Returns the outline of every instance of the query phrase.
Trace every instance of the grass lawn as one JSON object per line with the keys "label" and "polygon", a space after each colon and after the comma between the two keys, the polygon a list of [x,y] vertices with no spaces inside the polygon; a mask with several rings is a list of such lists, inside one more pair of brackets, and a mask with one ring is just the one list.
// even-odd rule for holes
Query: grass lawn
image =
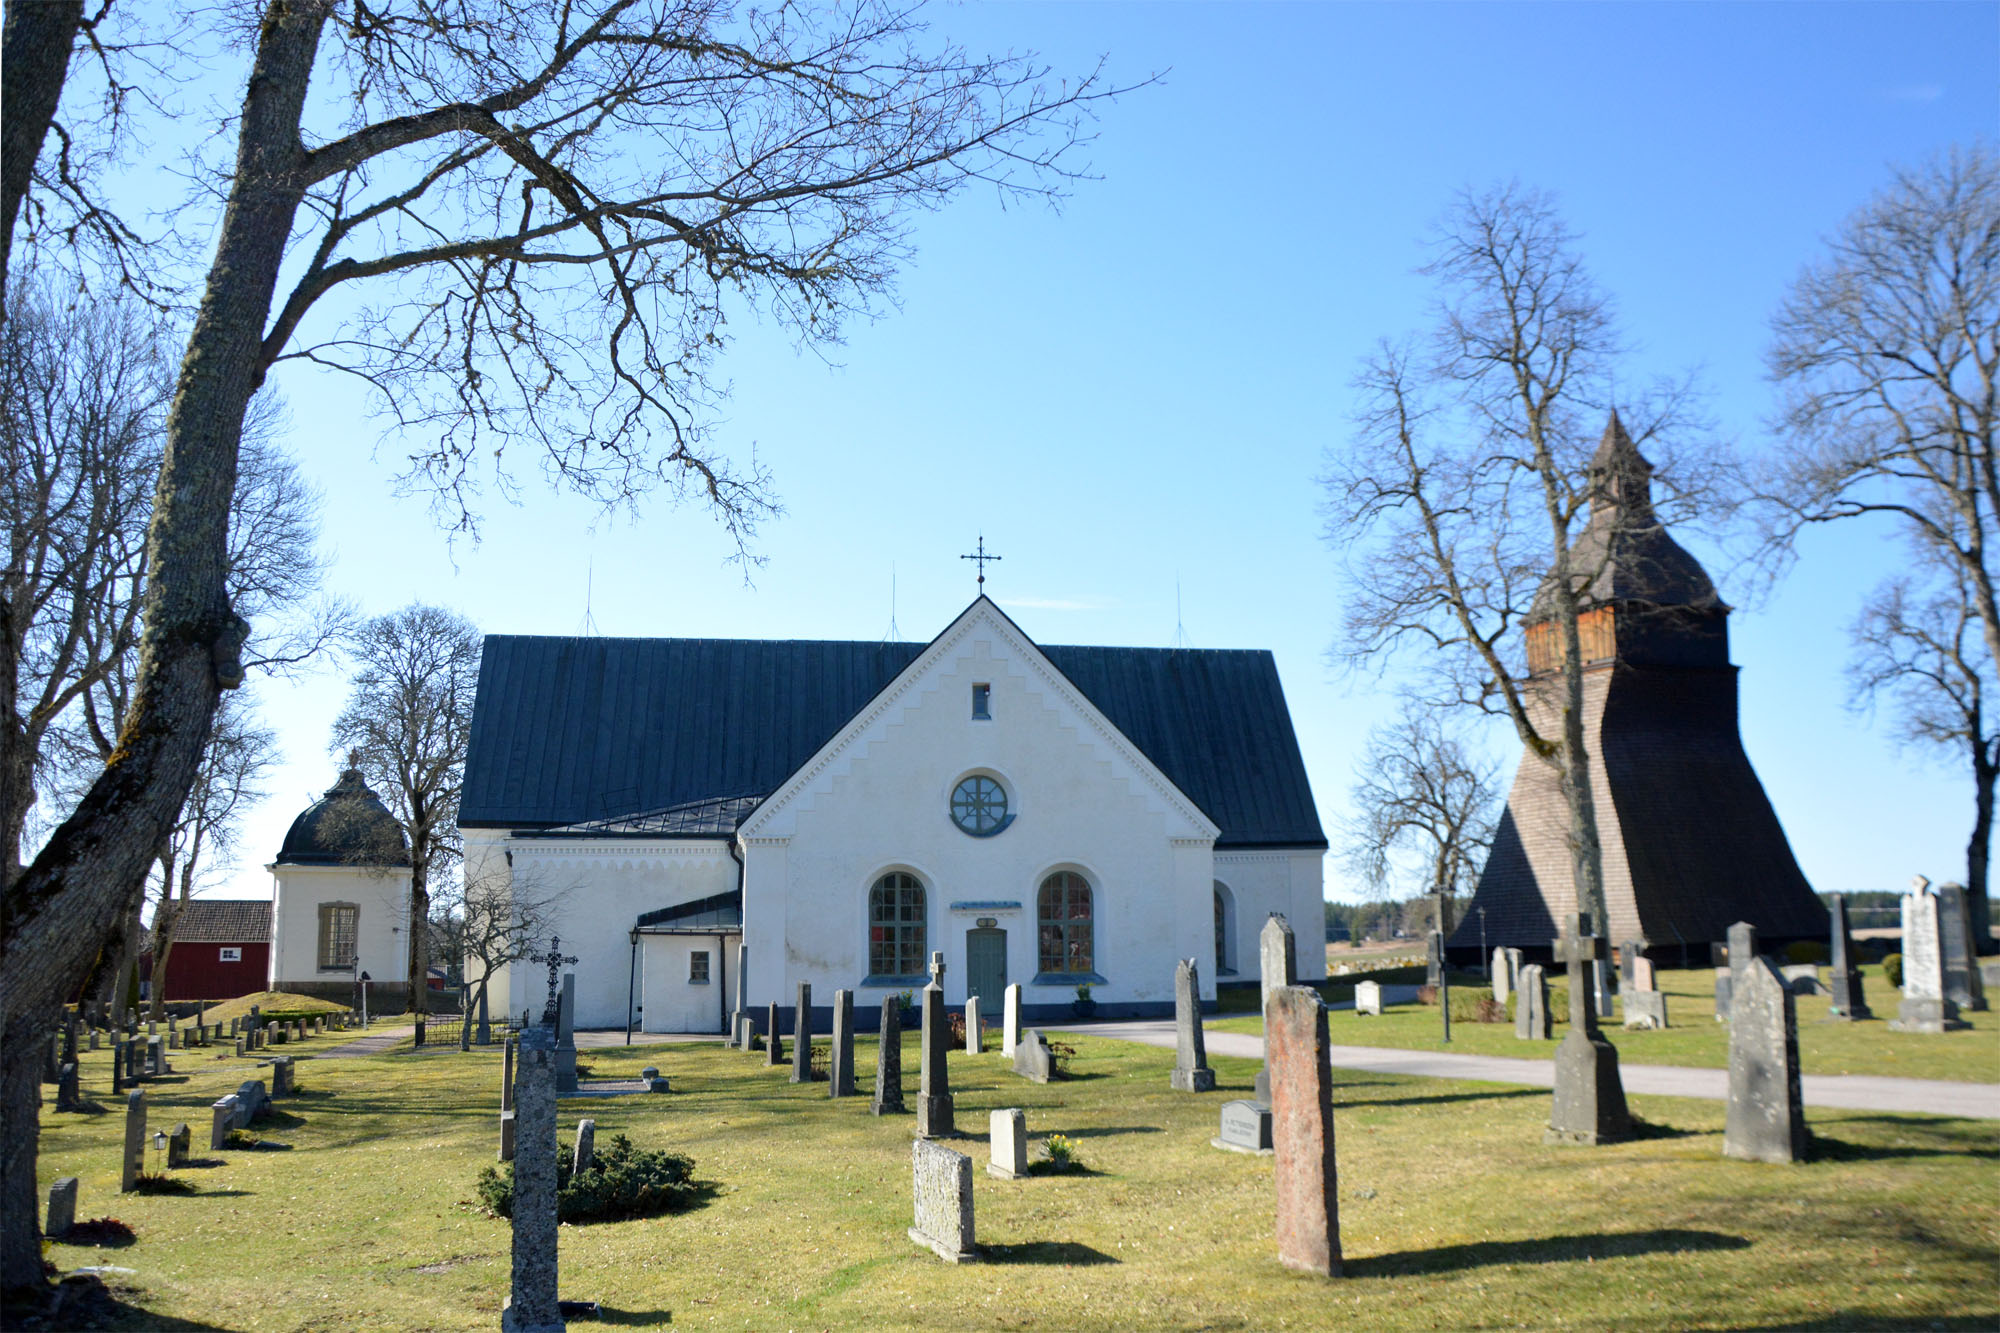
{"label": "grass lawn", "polygon": [[[1217,1094],[1169,1092],[1170,1051],[1077,1036],[1076,1078],[1042,1087],[1014,1078],[997,1055],[951,1057],[963,1151],[974,1154],[977,1233],[990,1262],[950,1267],[908,1241],[910,1117],[871,1117],[865,1099],[830,1101],[823,1084],[794,1086],[757,1056],[691,1045],[584,1052],[597,1076],[623,1076],[655,1063],[674,1080],[673,1095],[563,1101],[561,1133],[586,1114],[608,1135],[691,1154],[718,1192],[696,1211],[666,1218],[562,1228],[562,1295],[602,1301],[610,1326],[740,1329],[1491,1329],[1991,1328],[2000,1325],[2000,1125],[1935,1118],[1809,1111],[1825,1158],[1797,1168],[1723,1161],[1721,1103],[1634,1097],[1657,1137],[1599,1150],[1544,1147],[1548,1094],[1472,1083],[1339,1074],[1337,1120],[1347,1278],[1324,1282],[1283,1271],[1274,1260],[1271,1161],[1211,1149],[1220,1101],[1248,1093],[1253,1063],[1219,1058]],[[177,1075],[150,1086],[151,1123],[194,1125],[193,1197],[116,1194],[122,1113],[44,1114],[39,1177],[81,1176],[80,1219],[113,1215],[137,1229],[136,1244],[106,1251],[52,1243],[48,1254],[63,1269],[104,1264],[137,1329],[491,1330],[508,1286],[509,1228],[472,1205],[474,1177],[495,1155],[500,1057],[450,1046],[299,1064],[303,1090],[262,1133],[276,1150],[206,1152],[207,1103],[255,1074],[251,1061],[180,1051]],[[1069,1134],[1093,1174],[1002,1182],[984,1175],[986,1111],[1024,1106],[1031,1135]],[[107,1053],[85,1055],[85,1092],[110,1105]],[[861,1043],[861,1081],[872,1077],[873,1043]],[[915,1034],[903,1056],[914,1093]]]}
{"label": "grass lawn", "polygon": [[[1802,1072],[1814,1074],[1861,1074],[2000,1083],[2000,1012],[1964,1013],[1973,1029],[1934,1036],[1889,1032],[1886,1019],[1894,1016],[1900,994],[1883,979],[1879,967],[1866,968],[1866,997],[1877,1019],[1854,1023],[1830,1019],[1825,995],[1796,998]],[[1668,996],[1669,1030],[1627,1032],[1615,1022],[1604,1025],[1604,1034],[1617,1045],[1622,1062],[1726,1068],[1728,1063],[1728,1026],[1714,1020],[1713,970],[1659,970],[1656,983]],[[1328,1014],[1333,1043],[1520,1057],[1551,1057],[1556,1043],[1516,1040],[1511,1023],[1483,1024],[1454,1017],[1451,1043],[1443,1043],[1438,1008],[1408,1004],[1388,1007],[1380,1017],[1360,1017],[1350,1010]],[[1218,1018],[1207,1025],[1213,1030],[1260,1034],[1262,1018],[1252,1013]],[[1454,979],[1454,994],[1491,995],[1484,983],[1466,986]],[[1352,984],[1332,983],[1330,1000],[1352,1000]],[[1566,1029],[1567,1010],[1554,1002],[1557,1041]]]}

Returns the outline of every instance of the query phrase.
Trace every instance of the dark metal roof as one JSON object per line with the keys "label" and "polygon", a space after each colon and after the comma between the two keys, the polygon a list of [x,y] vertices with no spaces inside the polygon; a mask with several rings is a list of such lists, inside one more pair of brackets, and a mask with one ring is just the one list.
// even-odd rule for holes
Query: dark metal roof
{"label": "dark metal roof", "polygon": [[[828,641],[578,638],[490,635],[485,640],[459,816],[461,826],[544,830],[600,823],[605,834],[708,803],[721,810],[729,794],[772,793],[923,651],[923,645]],[[1049,646],[1041,648],[1053,665],[1221,829],[1218,846],[1326,846],[1272,655],[1268,651]]]}
{"label": "dark metal roof", "polygon": [[740,889],[641,914],[635,921],[635,929],[660,933],[691,930],[740,929],[742,924],[742,898]]}
{"label": "dark metal roof", "polygon": [[733,834],[736,828],[770,793],[714,797],[630,815],[582,822],[529,832],[525,836],[725,837]]}
{"label": "dark metal roof", "polygon": [[357,769],[350,766],[324,795],[296,818],[287,833],[275,862],[282,864],[331,865],[408,865],[408,846],[401,827]]}

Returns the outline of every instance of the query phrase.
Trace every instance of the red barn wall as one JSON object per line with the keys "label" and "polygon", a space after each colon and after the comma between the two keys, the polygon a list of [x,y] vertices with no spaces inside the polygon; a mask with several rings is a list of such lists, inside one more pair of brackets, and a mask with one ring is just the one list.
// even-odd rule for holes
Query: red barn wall
{"label": "red barn wall", "polygon": [[[165,1000],[222,1000],[266,990],[269,972],[269,940],[229,945],[212,942],[176,942],[171,952],[166,981]],[[220,962],[220,951],[227,946],[241,949],[241,962]],[[152,959],[149,953],[142,961],[142,975],[150,977]]]}

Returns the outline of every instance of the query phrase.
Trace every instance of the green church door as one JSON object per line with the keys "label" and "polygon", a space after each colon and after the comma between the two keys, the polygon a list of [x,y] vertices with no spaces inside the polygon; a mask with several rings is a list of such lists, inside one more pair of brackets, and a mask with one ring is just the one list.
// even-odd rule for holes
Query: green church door
{"label": "green church door", "polygon": [[966,936],[967,994],[978,996],[982,1012],[991,1021],[998,1020],[1007,983],[1006,970],[1006,931],[994,928],[975,928],[968,931]]}

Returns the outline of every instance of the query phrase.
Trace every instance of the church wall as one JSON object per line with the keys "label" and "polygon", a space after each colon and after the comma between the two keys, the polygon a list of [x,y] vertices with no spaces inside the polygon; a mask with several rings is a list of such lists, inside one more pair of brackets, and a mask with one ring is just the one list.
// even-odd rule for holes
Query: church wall
{"label": "church wall", "polygon": [[[1274,913],[1282,913],[1294,929],[1300,980],[1320,980],[1325,978],[1323,854],[1315,849],[1218,849],[1214,855],[1214,878],[1227,886],[1234,907],[1233,960],[1236,971],[1230,982],[1253,980],[1259,976],[1258,937],[1265,921]],[[1200,956],[1205,969],[1214,948]]]}
{"label": "church wall", "polygon": [[[746,936],[752,952],[749,985],[752,1005],[793,1002],[797,981],[810,981],[822,1010],[836,988],[855,989],[857,1006],[875,1007],[885,995],[922,985],[920,978],[862,984],[868,975],[869,888],[891,870],[914,874],[926,890],[926,949],[945,953],[947,1002],[961,1005],[967,994],[966,933],[985,917],[1006,932],[1006,981],[1022,983],[1030,1017],[1067,1017],[1080,978],[1038,976],[1037,894],[1044,879],[1060,870],[1081,873],[1093,889],[1094,997],[1108,1013],[1171,1013],[1174,960],[1212,952],[1212,833],[1113,744],[1048,675],[989,625],[976,625],[893,704],[861,727],[783,807],[746,825]],[[1007,791],[1013,822],[993,837],[971,837],[951,823],[950,800],[955,784],[972,772],[995,777]],[[990,721],[972,717],[972,685],[990,686]],[[1212,996],[1213,978],[1204,969],[1204,992]]]}
{"label": "church wall", "polygon": [[[484,829],[462,829],[464,883],[474,887],[491,881],[507,887],[511,881],[511,870],[506,858],[509,834],[506,830]],[[496,1022],[504,1016],[521,1014],[524,1005],[516,1002],[511,986],[513,969],[503,966],[496,969],[488,987],[490,1015]],[[481,965],[469,958],[462,963],[467,981],[476,983]]]}
{"label": "church wall", "polygon": [[[647,1030],[672,1030],[652,1026],[651,1005],[637,987],[631,931],[640,914],[732,891],[737,887],[737,865],[721,840],[564,839],[514,839],[510,883],[522,897],[550,901],[553,931],[561,940],[561,951],[579,960],[563,968],[576,976],[576,1024],[582,1028],[622,1028],[627,1022],[628,1004],[647,1004]],[[539,1014],[547,995],[547,968],[524,961],[510,968],[509,1008],[516,1015],[530,1009]],[[670,1010],[681,1001],[663,996],[657,1003]],[[716,1030],[712,1013],[696,1031]],[[537,944],[537,952],[547,950],[545,938]]]}
{"label": "church wall", "polygon": [[385,997],[407,994],[408,956],[409,871],[401,870],[382,873],[350,866],[316,866],[282,864],[271,866],[275,885],[268,988],[303,993],[322,993],[347,1002],[352,996],[352,972],[345,968],[323,972],[318,969],[319,907],[324,903],[343,902],[357,905],[356,949],[361,969],[371,975],[371,992]]}
{"label": "church wall", "polygon": [[[736,934],[721,935],[642,935],[640,946],[640,993],[645,999],[639,1030],[652,1033],[725,1032],[729,1004],[733,1001]],[[691,976],[692,956],[699,951],[708,954],[709,981],[696,983]]]}

